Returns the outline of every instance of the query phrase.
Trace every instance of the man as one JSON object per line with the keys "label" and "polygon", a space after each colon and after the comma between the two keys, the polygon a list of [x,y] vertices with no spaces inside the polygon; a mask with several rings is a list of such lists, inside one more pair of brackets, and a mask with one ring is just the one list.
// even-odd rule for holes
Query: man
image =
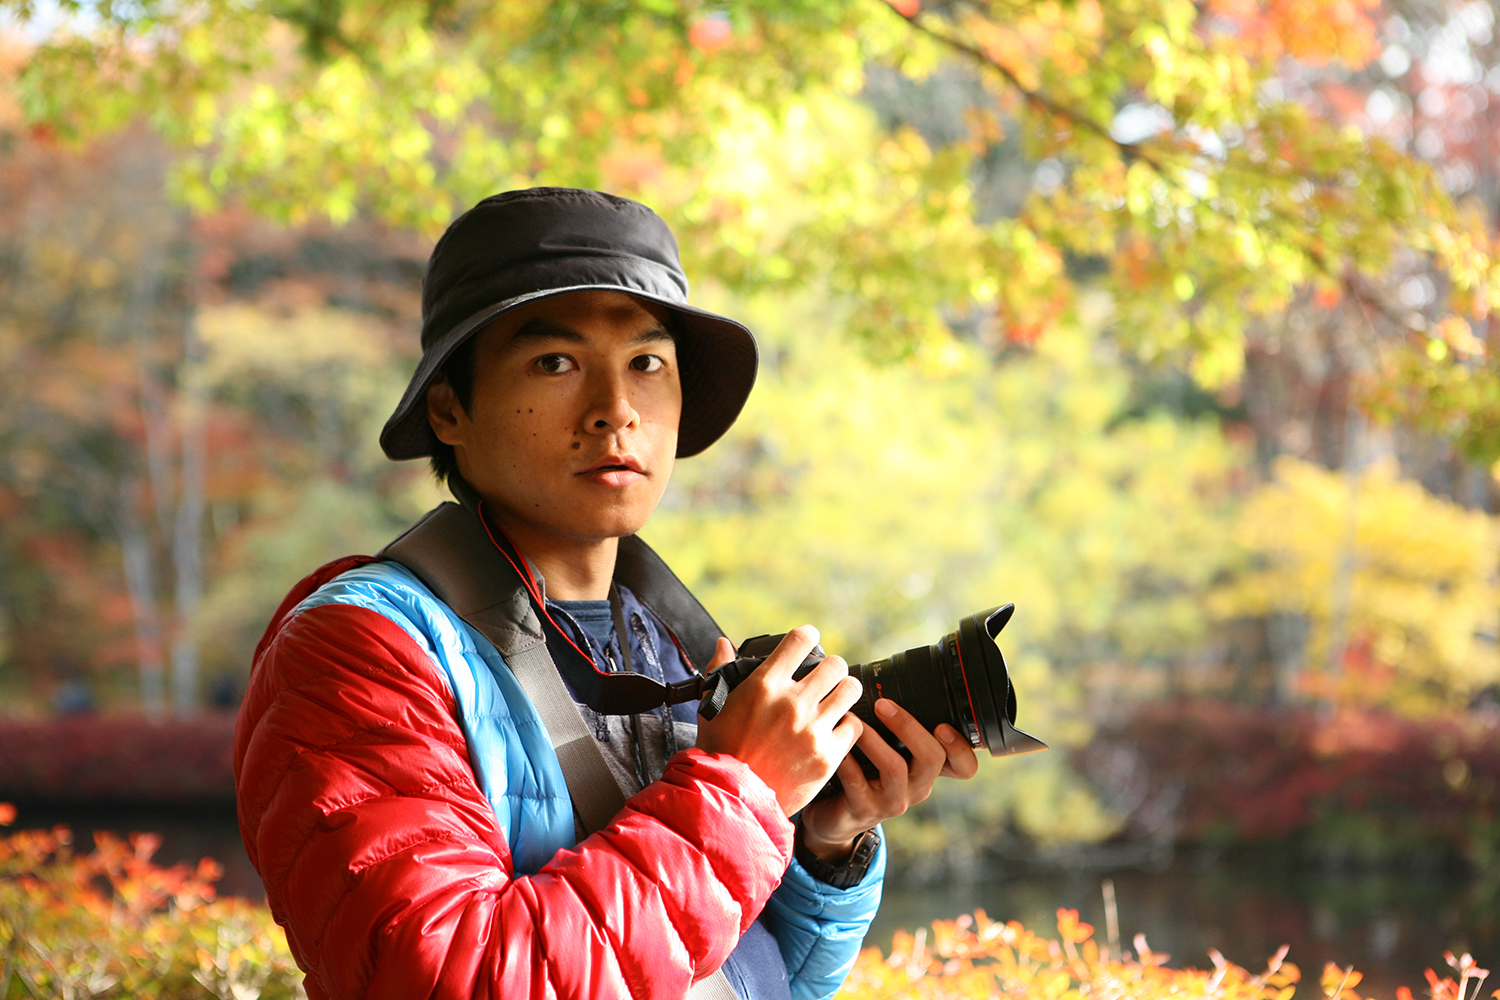
{"label": "man", "polygon": [[[423,358],[381,441],[392,459],[429,456],[463,505],[444,505],[374,560],[357,556],[322,567],[289,594],[261,641],[236,732],[235,759],[242,835],[314,997],[679,997],[723,966],[726,986],[742,997],[826,997],[842,983],[877,904],[885,857],[877,824],[926,796],[938,775],[972,776],[974,751],[947,725],[932,734],[888,700],[876,709],[912,754],[910,764],[849,712],[861,689],[837,656],[793,679],[818,637],[811,626],[796,627],[709,720],[665,699],[615,712],[622,682],[661,691],[729,661],[735,652],[703,611],[635,536],[660,500],[676,458],[701,452],[733,423],[755,379],[755,340],[744,326],[690,307],[672,235],[644,205],[594,192],[543,188],[494,196],[459,218],[435,247],[423,288]],[[559,745],[558,729],[577,724],[609,787],[580,784],[575,742]],[[849,751],[857,744],[880,773],[869,780]],[[566,685],[561,716],[545,692]],[[818,795],[835,772],[842,790]]]}

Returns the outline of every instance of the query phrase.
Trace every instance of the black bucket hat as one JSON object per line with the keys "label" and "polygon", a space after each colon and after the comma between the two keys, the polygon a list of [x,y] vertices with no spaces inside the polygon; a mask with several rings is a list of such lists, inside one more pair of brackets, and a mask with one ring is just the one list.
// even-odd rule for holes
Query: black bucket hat
{"label": "black bucket hat", "polygon": [[383,428],[379,441],[387,457],[398,460],[430,456],[434,440],[428,421],[425,400],[428,385],[457,347],[504,313],[540,299],[584,290],[615,290],[665,307],[672,312],[683,399],[676,456],[687,457],[705,450],[734,423],[754,384],[759,353],[752,333],[740,323],[687,305],[688,284],[671,231],[655,213],[640,203],[595,191],[557,188],[535,188],[494,195],[483,200],[452,223],[433,249],[422,288],[422,357],[400,403]]}

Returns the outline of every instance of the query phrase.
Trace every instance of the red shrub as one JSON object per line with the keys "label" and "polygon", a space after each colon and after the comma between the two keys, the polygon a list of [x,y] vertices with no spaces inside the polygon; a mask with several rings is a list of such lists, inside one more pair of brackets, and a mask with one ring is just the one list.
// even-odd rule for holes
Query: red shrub
{"label": "red shrub", "polygon": [[1125,761],[1142,794],[1132,813],[1141,817],[1172,813],[1176,840],[1265,840],[1327,831],[1331,821],[1356,815],[1373,840],[1384,838],[1386,848],[1450,847],[1471,856],[1471,838],[1487,836],[1500,812],[1500,723],[1479,715],[1418,720],[1373,711],[1345,709],[1330,715],[1308,708],[1263,711],[1206,700],[1147,705],[1124,722],[1104,727],[1078,756],[1079,768],[1098,782],[1107,799]]}
{"label": "red shrub", "polygon": [[221,804],[233,802],[232,746],[233,714],[213,714],[191,720],[151,722],[137,716],[81,715],[40,722],[0,721],[0,800],[69,803],[106,803]]}

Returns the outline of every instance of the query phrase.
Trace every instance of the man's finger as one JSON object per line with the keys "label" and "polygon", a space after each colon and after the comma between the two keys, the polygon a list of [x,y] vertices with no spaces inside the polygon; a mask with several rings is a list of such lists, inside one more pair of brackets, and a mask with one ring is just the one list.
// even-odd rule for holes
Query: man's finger
{"label": "man's finger", "polygon": [[868,728],[859,718],[851,713],[846,712],[833,729],[831,734],[843,743],[841,756],[846,757]]}
{"label": "man's finger", "polygon": [[913,780],[930,784],[937,777],[949,757],[946,747],[913,716],[898,704],[889,699],[881,698],[874,705],[876,713],[895,736],[906,746],[912,757],[911,769]]}
{"label": "man's finger", "polygon": [[942,773],[947,776],[962,780],[973,778],[978,771],[978,759],[974,749],[964,737],[950,725],[943,723],[938,726],[934,733],[943,744],[946,754],[946,760],[943,766]]}
{"label": "man's finger", "polygon": [[736,652],[732,643],[725,637],[721,636],[717,640],[715,650],[704,672],[710,672],[731,661],[735,658]]}
{"label": "man's finger", "polygon": [[882,737],[874,727],[867,727],[858,746],[880,773],[883,785],[890,787],[896,785],[904,786],[908,779],[908,761]]}
{"label": "man's finger", "polygon": [[819,717],[832,721],[840,718],[850,711],[862,696],[862,685],[859,679],[847,673],[847,666],[840,657],[827,657],[802,681],[811,691],[819,693],[820,702],[817,710]]}
{"label": "man's finger", "polygon": [[[873,791],[870,782],[858,760],[851,751],[840,763],[835,772],[839,778],[845,795],[852,805],[859,805],[865,811],[869,811],[868,807],[873,798]],[[865,726],[856,744],[863,749],[866,736],[874,730]]]}
{"label": "man's finger", "polygon": [[820,634],[817,628],[811,625],[801,625],[787,632],[775,649],[758,669],[768,679],[789,679],[806,658],[808,654],[819,641]]}

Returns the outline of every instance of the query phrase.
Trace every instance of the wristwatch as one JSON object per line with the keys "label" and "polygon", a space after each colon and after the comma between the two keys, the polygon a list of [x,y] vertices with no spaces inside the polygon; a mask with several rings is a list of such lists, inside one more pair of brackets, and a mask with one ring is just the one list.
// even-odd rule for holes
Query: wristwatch
{"label": "wristwatch", "polygon": [[815,878],[836,888],[845,889],[851,888],[862,882],[878,850],[881,840],[878,828],[867,830],[856,837],[849,857],[842,864],[832,864],[819,858],[804,845],[799,824],[794,850],[795,859]]}

